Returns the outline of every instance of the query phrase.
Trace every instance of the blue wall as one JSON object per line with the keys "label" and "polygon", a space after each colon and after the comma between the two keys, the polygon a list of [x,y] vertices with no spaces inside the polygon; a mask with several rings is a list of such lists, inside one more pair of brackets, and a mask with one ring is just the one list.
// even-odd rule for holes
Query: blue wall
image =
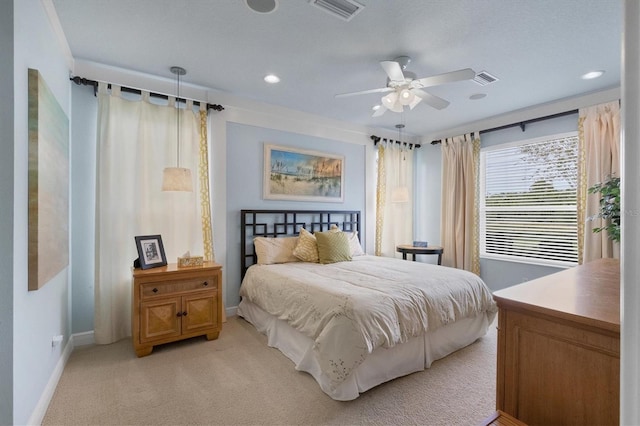
{"label": "blue wall", "polygon": [[14,107],[11,101],[14,97],[13,43],[14,39],[13,28],[13,1],[2,1],[0,5],[0,99],[4,99],[0,104],[0,126],[1,131],[0,153],[0,272],[0,332],[0,425],[12,424],[13,402],[13,255],[14,216],[13,212],[14,186],[14,146],[12,142],[14,133]]}
{"label": "blue wall", "polygon": [[[225,306],[234,307],[239,303],[240,271],[240,209],[306,209],[361,210],[363,215],[363,230],[366,219],[365,206],[365,146],[311,136],[247,125],[228,122],[226,131],[227,137],[227,173],[226,178],[227,186],[227,240],[226,244],[227,258]],[[335,154],[344,155],[345,191],[344,203],[303,202],[264,200],[262,196],[263,186],[263,161],[264,144],[272,144]]]}
{"label": "blue wall", "polygon": [[91,332],[94,328],[94,315],[95,247],[96,167],[96,151],[97,115],[98,103],[91,86],[80,86],[72,84],[72,94],[73,116],[71,131],[72,138],[71,157],[72,178],[71,187],[72,198],[71,207],[72,240],[71,249],[71,255],[73,266],[71,273],[72,290],[72,333]]}

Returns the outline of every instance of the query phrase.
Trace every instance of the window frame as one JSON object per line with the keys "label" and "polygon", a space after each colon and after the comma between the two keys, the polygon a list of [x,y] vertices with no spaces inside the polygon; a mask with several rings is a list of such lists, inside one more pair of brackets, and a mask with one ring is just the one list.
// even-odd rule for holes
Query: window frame
{"label": "window frame", "polygon": [[[509,142],[483,147],[480,150],[478,199],[479,203],[479,212],[478,216],[479,228],[480,258],[551,267],[569,268],[578,265],[578,260],[576,255],[576,262],[571,261],[546,259],[491,253],[486,253],[486,216],[488,211],[509,211],[526,210],[526,206],[502,207],[493,207],[487,208],[485,195],[486,181],[486,157],[488,152],[509,149],[519,146],[566,138],[579,138],[578,130],[553,134],[545,136]],[[580,224],[577,220],[577,196],[576,199],[576,204],[568,206],[554,206],[554,211],[576,211],[576,240],[579,245],[578,234]],[[576,169],[578,168],[579,152],[576,160]]]}

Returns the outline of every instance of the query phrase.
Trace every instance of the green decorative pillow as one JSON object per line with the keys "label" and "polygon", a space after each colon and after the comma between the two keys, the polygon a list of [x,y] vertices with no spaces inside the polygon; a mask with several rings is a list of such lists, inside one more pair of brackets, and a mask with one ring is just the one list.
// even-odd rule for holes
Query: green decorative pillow
{"label": "green decorative pillow", "polygon": [[299,259],[305,262],[309,262],[318,263],[319,259],[318,254],[318,249],[316,241],[316,237],[305,229],[301,227],[300,234],[297,245],[293,251],[293,255]]}
{"label": "green decorative pillow", "polygon": [[316,238],[319,258],[319,263],[326,264],[352,260],[350,247],[347,235],[342,232],[336,232],[329,231],[325,232],[317,232],[314,234]]}

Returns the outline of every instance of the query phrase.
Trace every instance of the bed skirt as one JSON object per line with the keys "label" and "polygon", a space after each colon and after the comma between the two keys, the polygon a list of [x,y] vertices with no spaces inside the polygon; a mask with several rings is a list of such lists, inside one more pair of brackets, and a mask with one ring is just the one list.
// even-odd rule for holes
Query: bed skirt
{"label": "bed skirt", "polygon": [[363,392],[387,381],[429,368],[432,362],[442,358],[472,343],[479,338],[485,335],[493,317],[489,318],[490,314],[482,313],[477,316],[460,320],[414,338],[405,343],[389,348],[377,348],[353,371],[351,375],[336,388],[332,389],[328,378],[323,374],[313,352],[313,340],[294,329],[285,322],[269,314],[256,305],[243,299],[238,306],[238,315],[254,325],[259,332],[267,336],[269,346],[277,348],[295,364],[296,370],[311,374],[325,393],[335,400],[346,401],[355,399]]}

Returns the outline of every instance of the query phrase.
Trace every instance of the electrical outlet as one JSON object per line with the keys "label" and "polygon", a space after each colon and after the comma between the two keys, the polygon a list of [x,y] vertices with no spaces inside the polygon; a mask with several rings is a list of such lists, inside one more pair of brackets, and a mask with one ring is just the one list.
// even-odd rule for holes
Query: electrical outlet
{"label": "electrical outlet", "polygon": [[52,337],[52,347],[58,346],[62,341],[63,341],[64,337],[63,335],[57,335]]}

